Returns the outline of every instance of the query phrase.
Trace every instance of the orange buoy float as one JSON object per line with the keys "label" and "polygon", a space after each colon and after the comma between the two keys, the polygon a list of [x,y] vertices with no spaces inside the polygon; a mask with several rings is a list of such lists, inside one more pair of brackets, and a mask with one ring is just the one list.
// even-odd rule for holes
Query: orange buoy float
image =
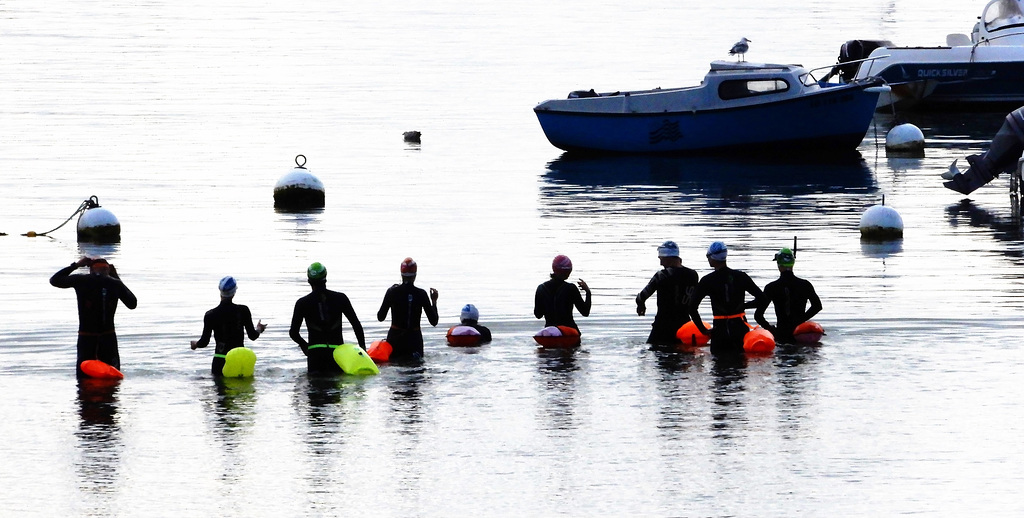
{"label": "orange buoy float", "polygon": [[825,333],[823,327],[817,323],[812,321],[807,321],[795,327],[793,334],[794,339],[799,343],[806,344],[814,344],[819,343],[821,338]]}
{"label": "orange buoy float", "polygon": [[[690,348],[700,347],[708,345],[710,339],[710,335],[701,333],[693,321],[690,321],[685,324],[677,331],[676,336],[681,342],[682,346]],[[712,330],[709,326],[708,331]]]}
{"label": "orange buoy float", "polygon": [[391,344],[384,340],[379,340],[371,343],[370,347],[366,351],[369,357],[373,359],[374,361],[379,363],[388,361],[393,350]]}
{"label": "orange buoy float", "polygon": [[544,348],[568,348],[575,347],[580,345],[580,333],[576,329],[566,326],[549,326],[539,331],[534,337],[535,341]]}
{"label": "orange buoy float", "polygon": [[80,368],[86,375],[92,378],[103,379],[123,379],[123,374],[116,368],[106,363],[99,360],[86,360],[81,363]]}
{"label": "orange buoy float", "polygon": [[481,335],[479,331],[472,327],[460,325],[451,327],[448,331],[446,337],[448,344],[455,347],[468,347],[480,345]]}
{"label": "orange buoy float", "polygon": [[744,342],[743,346],[746,353],[752,355],[766,355],[772,353],[776,344],[773,335],[767,330],[761,327],[753,327],[744,337]]}

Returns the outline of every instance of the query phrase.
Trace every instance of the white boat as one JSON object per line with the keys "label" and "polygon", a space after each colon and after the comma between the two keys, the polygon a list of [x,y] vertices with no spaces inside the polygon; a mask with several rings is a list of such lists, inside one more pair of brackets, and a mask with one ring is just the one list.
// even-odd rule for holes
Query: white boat
{"label": "white boat", "polygon": [[[893,89],[879,97],[878,109],[895,105],[900,108],[933,109],[1012,109],[1024,104],[1024,0],[992,0],[985,7],[970,36],[963,34],[949,34],[946,39],[946,46],[928,47],[898,47],[888,41],[874,40],[850,40],[841,48],[837,72],[846,80],[880,77]],[[862,63],[848,63],[866,58]]]}
{"label": "white boat", "polygon": [[544,101],[533,109],[546,136],[554,146],[570,152],[657,153],[703,153],[739,148],[746,150],[759,148],[777,151],[783,146],[805,150],[853,150],[860,144],[872,119],[879,92],[885,89],[877,79],[857,80],[842,84],[820,84],[800,65],[715,61],[700,85],[691,87],[598,93],[592,90],[572,92],[568,98]]}

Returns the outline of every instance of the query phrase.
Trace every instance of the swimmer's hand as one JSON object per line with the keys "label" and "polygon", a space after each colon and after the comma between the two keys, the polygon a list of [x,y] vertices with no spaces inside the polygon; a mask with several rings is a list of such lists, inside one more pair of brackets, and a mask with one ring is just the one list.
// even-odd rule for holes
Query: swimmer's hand
{"label": "swimmer's hand", "polygon": [[262,334],[266,328],[267,327],[264,323],[263,325],[260,319],[255,327],[258,333]]}
{"label": "swimmer's hand", "polygon": [[198,342],[194,340],[190,342],[191,348],[193,350],[197,349],[198,347]]}

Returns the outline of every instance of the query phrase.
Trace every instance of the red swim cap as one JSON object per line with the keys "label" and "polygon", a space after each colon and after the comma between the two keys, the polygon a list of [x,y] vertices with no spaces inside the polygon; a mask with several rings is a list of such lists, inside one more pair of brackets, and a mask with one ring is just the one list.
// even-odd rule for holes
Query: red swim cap
{"label": "red swim cap", "polygon": [[417,272],[417,265],[415,261],[411,258],[407,257],[400,265],[401,276],[408,277],[415,276]]}
{"label": "red swim cap", "polygon": [[552,265],[552,269],[554,273],[570,273],[573,269],[571,261],[567,256],[563,255],[559,255],[554,258]]}

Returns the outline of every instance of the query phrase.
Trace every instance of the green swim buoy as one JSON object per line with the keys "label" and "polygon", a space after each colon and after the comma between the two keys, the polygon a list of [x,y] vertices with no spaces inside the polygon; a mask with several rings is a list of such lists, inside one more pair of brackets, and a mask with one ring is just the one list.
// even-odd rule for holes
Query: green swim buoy
{"label": "green swim buoy", "polygon": [[237,347],[229,351],[225,356],[225,363],[222,372],[223,376],[231,378],[250,377],[254,376],[254,369],[257,358],[255,354],[251,349],[244,347]]}
{"label": "green swim buoy", "polygon": [[333,355],[335,360],[345,373],[352,375],[376,375],[380,372],[373,360],[362,348],[355,344],[342,344],[334,348]]}

